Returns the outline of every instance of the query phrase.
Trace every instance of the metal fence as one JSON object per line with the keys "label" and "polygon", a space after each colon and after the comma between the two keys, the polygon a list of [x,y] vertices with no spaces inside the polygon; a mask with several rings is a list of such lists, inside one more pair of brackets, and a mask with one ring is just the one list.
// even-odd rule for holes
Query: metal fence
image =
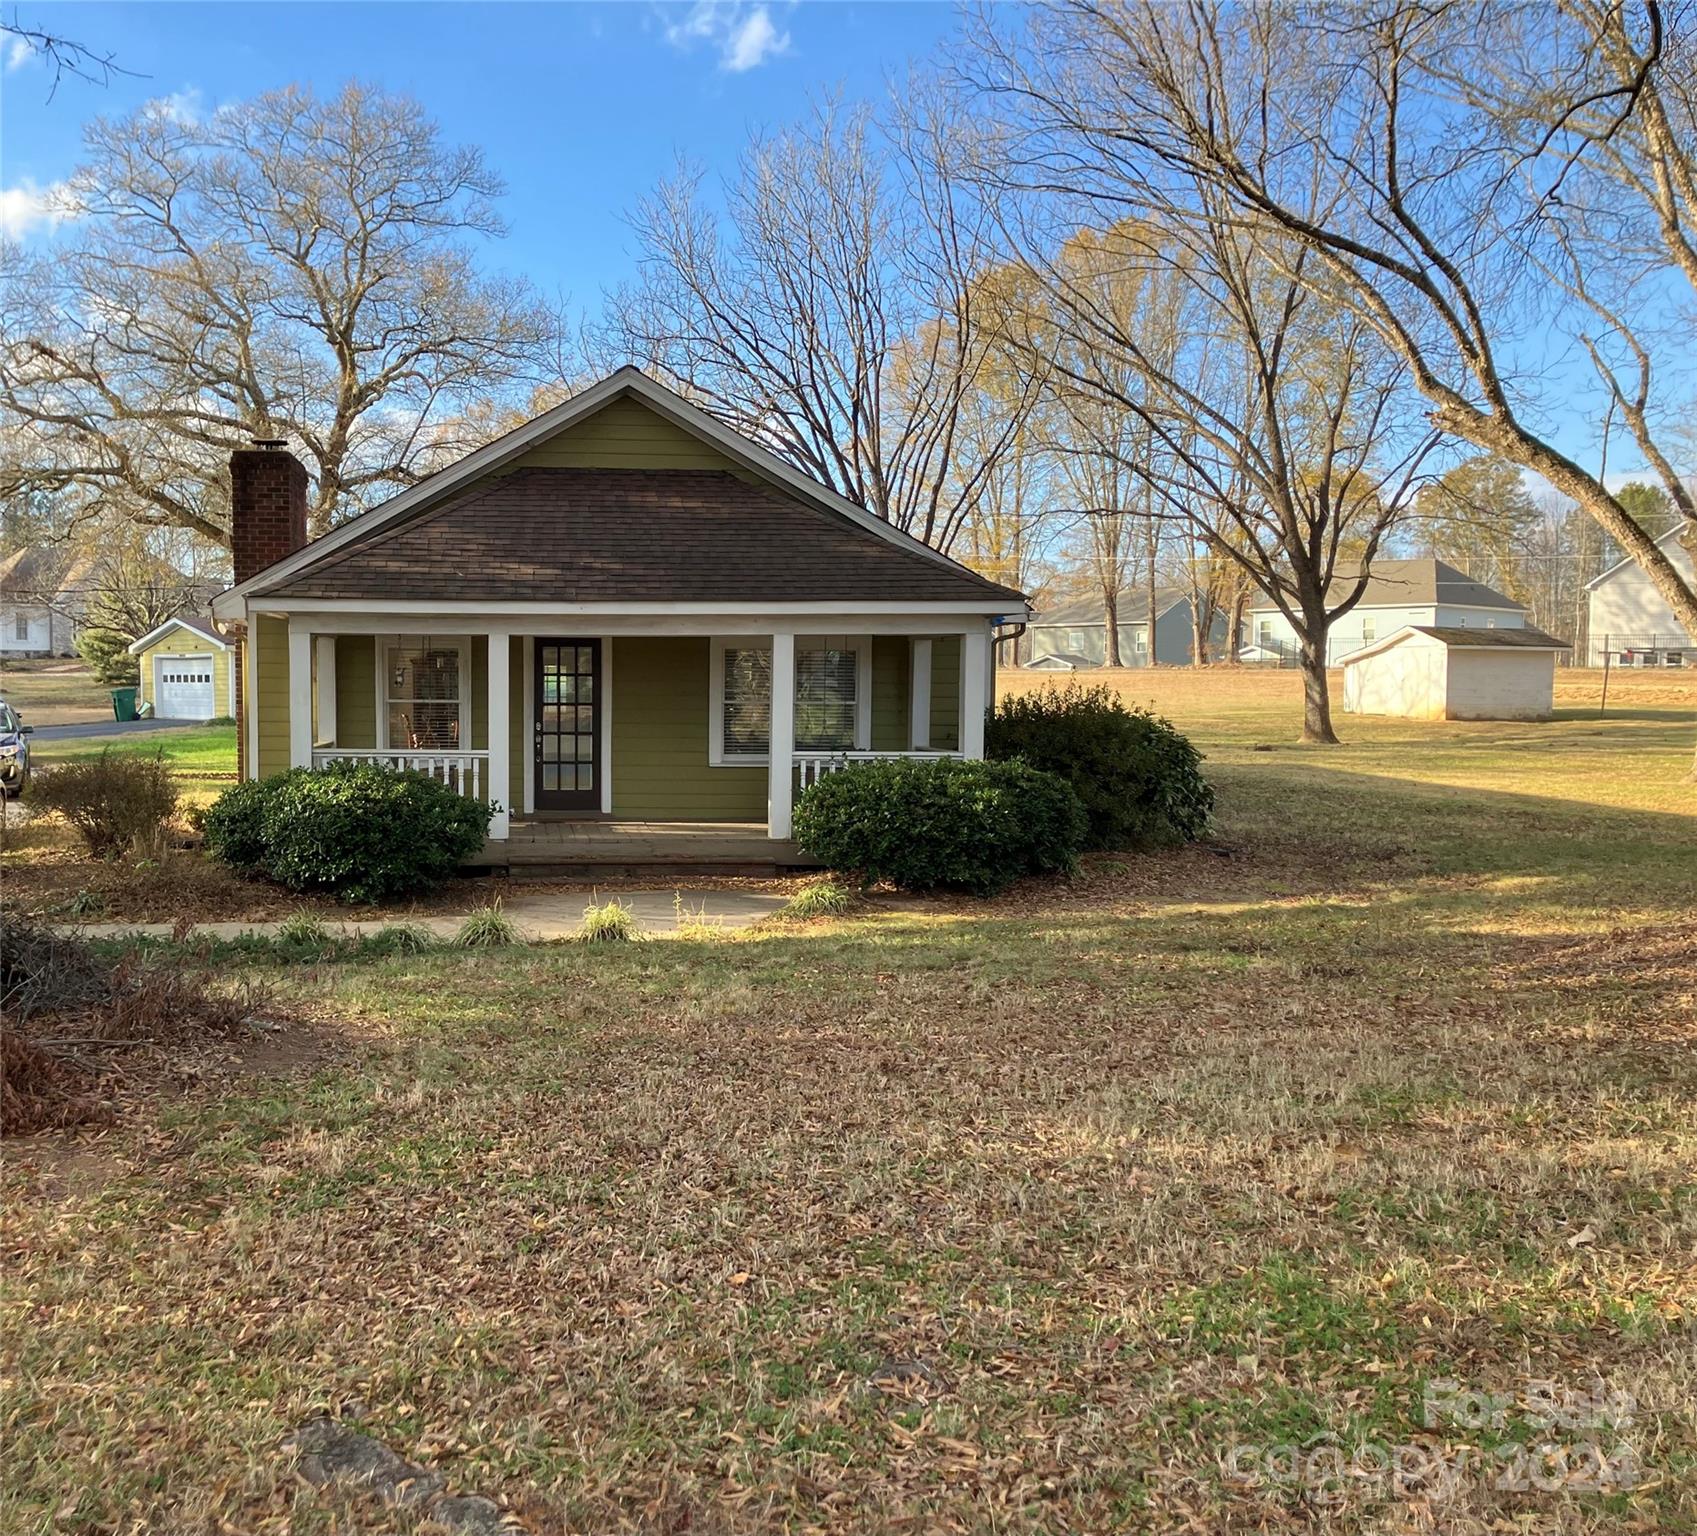
{"label": "metal fence", "polygon": [[1592,637],[1589,647],[1589,665],[1599,667],[1605,665],[1605,656],[1610,666],[1649,669],[1689,666],[1697,668],[1697,645],[1681,631],[1620,634],[1605,632]]}

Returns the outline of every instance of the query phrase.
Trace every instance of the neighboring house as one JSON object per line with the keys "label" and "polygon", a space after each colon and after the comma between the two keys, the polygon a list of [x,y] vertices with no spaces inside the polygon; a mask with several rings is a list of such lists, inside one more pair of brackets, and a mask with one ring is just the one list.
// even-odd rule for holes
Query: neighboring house
{"label": "neighboring house", "polygon": [[94,560],[49,543],[24,546],[0,560],[0,656],[67,656],[75,653],[76,633],[94,581]]}
{"label": "neighboring house", "polygon": [[1558,654],[1569,649],[1566,643],[1529,626],[1488,628],[1408,625],[1342,659],[1346,712],[1439,720],[1538,720],[1550,718],[1553,708],[1554,670]]}
{"label": "neighboring house", "polygon": [[[1588,584],[1589,665],[1602,666],[1605,652],[1612,654],[1617,663],[1631,665],[1697,665],[1697,638],[1687,633],[1641,566],[1629,558],[1616,564]],[[1692,555],[1682,541],[1683,523],[1661,536],[1656,542],[1688,584],[1697,584]]]}
{"label": "neighboring house", "polygon": [[[1107,627],[1105,606],[1100,596],[1070,601],[1033,618],[1026,636],[1028,666],[1042,670],[1063,670],[1107,665]],[[1189,665],[1193,655],[1192,604],[1189,592],[1178,587],[1157,587],[1155,597],[1155,656],[1157,665]],[[1121,591],[1116,607],[1120,666],[1141,667],[1149,664],[1148,591]],[[1228,617],[1217,613],[1211,631],[1211,654],[1223,657],[1227,644]]]}
{"label": "neighboring house", "polygon": [[[1360,601],[1336,622],[1328,637],[1328,665],[1338,665],[1345,656],[1409,626],[1488,629],[1521,627],[1528,622],[1526,607],[1438,558],[1375,561]],[[1251,601],[1241,659],[1294,664],[1301,649],[1292,624],[1264,593]],[[1339,602],[1359,575],[1360,567],[1339,562],[1327,600]]]}
{"label": "neighboring house", "polygon": [[600,818],[657,823],[759,823],[765,848],[789,839],[795,795],[852,756],[982,755],[997,627],[1029,618],[1023,595],[972,573],[827,488],[629,367],[312,543],[305,544],[306,470],[277,444],[232,455],[232,530],[237,583],[212,605],[221,626],[241,626],[238,712],[243,773],[250,778],[350,758],[415,766],[494,806],[492,845],[545,818]]}
{"label": "neighboring house", "polygon": [[138,701],[151,705],[154,716],[164,719],[204,720],[231,716],[235,691],[235,651],[208,618],[184,615],[171,619],[129,646],[130,653],[138,658]]}

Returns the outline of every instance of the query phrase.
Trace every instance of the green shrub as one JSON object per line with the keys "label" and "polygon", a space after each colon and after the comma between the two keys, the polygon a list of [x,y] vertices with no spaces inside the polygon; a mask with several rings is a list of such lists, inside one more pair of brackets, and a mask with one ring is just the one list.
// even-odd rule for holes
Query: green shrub
{"label": "green shrub", "polygon": [[108,688],[137,685],[139,681],[139,658],[129,653],[128,648],[134,637],[104,627],[88,626],[79,631],[76,641],[77,651],[99,684]]}
{"label": "green shrub", "polygon": [[266,810],[276,795],[277,778],[240,782],[223,792],[212,805],[191,811],[191,821],[197,823],[203,835],[205,851],[219,861],[243,873],[258,873],[264,869],[266,849],[264,823]]}
{"label": "green shrub", "polygon": [[1068,780],[1089,816],[1088,848],[1105,849],[1161,846],[1198,839],[1207,833],[1213,808],[1213,790],[1201,773],[1201,753],[1167,721],[1145,711],[1128,708],[1110,688],[1073,683],[1061,689],[1047,689],[1004,699],[988,724],[986,754],[995,760],[1018,760]]}
{"label": "green shrub", "polygon": [[805,884],[786,904],[777,915],[785,920],[806,921],[818,918],[842,915],[853,908],[857,898],[854,890],[838,880],[829,877]]}
{"label": "green shrub", "polygon": [[37,807],[60,816],[76,829],[95,858],[114,858],[138,846],[151,850],[160,846],[165,826],[176,810],[178,793],[162,754],[113,753],[108,747],[95,759],[67,764],[41,774],[31,787],[30,798]]}
{"label": "green shrub", "polygon": [[331,934],[315,911],[293,911],[277,925],[277,939],[297,949],[320,949],[331,942]]}
{"label": "green shrub", "polygon": [[907,890],[949,888],[990,895],[1026,874],[1072,870],[1087,832],[1086,818],[1077,796],[1063,779],[1018,762],[890,759],[855,764],[823,778],[804,793],[795,811],[795,837],[802,846],[837,871],[890,882]]}
{"label": "green shrub", "polygon": [[516,925],[502,912],[499,900],[470,912],[462,923],[453,940],[454,945],[461,948],[502,947],[519,943],[520,937]]}
{"label": "green shrub", "polygon": [[492,810],[423,775],[365,763],[336,763],[321,769],[302,768],[227,790],[204,816],[207,852],[236,868],[262,874],[296,891],[325,891],[351,902],[378,902],[422,891],[450,875],[484,840]]}
{"label": "green shrub", "polygon": [[375,932],[362,935],[357,944],[357,951],[362,958],[381,958],[415,955],[428,952],[436,946],[436,938],[429,929],[417,924],[388,924]]}
{"label": "green shrub", "polygon": [[592,903],[585,909],[583,922],[578,931],[578,937],[585,942],[622,942],[634,939],[638,931],[635,917],[630,909],[615,899],[611,899],[599,905]]}

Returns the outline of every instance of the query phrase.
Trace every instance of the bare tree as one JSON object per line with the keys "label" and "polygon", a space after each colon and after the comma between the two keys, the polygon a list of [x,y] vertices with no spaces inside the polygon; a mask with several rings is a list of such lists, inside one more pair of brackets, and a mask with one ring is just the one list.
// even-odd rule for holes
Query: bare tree
{"label": "bare tree", "polygon": [[1536,472],[1577,504],[1641,567],[1691,632],[1697,633],[1697,594],[1602,479],[1557,444],[1543,407],[1573,397],[1574,371],[1514,365],[1520,340],[1531,323],[1564,327],[1589,357],[1607,403],[1629,427],[1646,463],[1689,516],[1691,495],[1672,456],[1679,373],[1692,354],[1697,263],[1697,12],[1648,0],[1487,0],[1466,7],[1397,0],[1367,9],[1229,6],[1218,0],[1172,7],[1149,0],[1073,0],[1034,15],[1026,38],[982,30],[990,61],[976,82],[1041,131],[1040,169],[1117,214],[1179,220],[1221,217],[1280,237],[1271,249],[1319,295],[1352,313],[1402,359],[1437,428]]}
{"label": "bare tree", "polygon": [[329,100],[292,86],[192,122],[156,106],[88,128],[88,158],[73,179],[76,235],[33,259],[7,252],[0,305],[0,406],[25,429],[8,435],[0,463],[0,496],[48,492],[76,518],[123,517],[144,525],[178,526],[227,544],[226,458],[256,435],[289,435],[303,451],[317,483],[310,515],[314,532],[415,480],[426,457],[444,450],[433,424],[469,402],[532,382],[557,368],[555,318],[525,284],[478,275],[471,240],[502,232],[492,204],[503,188],[476,149],[448,147],[417,103],[351,85]]}
{"label": "bare tree", "polygon": [[1030,393],[1008,398],[998,432],[979,435],[967,457],[961,436],[1006,307],[992,265],[989,221],[957,174],[959,122],[923,102],[885,132],[866,110],[822,109],[811,123],[754,143],[723,190],[723,218],[703,200],[701,172],[685,170],[640,204],[634,216],[641,277],[610,297],[602,348],[664,372],[747,434],[888,521],[945,551],[951,547],[1005,455],[1015,452]]}
{"label": "bare tree", "polygon": [[132,71],[118,64],[114,53],[102,54],[93,47],[60,34],[25,25],[15,10],[9,19],[0,18],[0,38],[12,38],[12,45],[42,58],[49,72],[48,100],[52,101],[66,75],[102,86],[109,84],[114,75],[135,75]]}
{"label": "bare tree", "polygon": [[[1334,622],[1358,603],[1380,544],[1403,516],[1435,434],[1407,422],[1403,372],[1364,325],[1321,306],[1303,279],[1301,254],[1267,251],[1260,237],[1222,216],[1166,229],[1133,220],[1063,239],[1061,226],[1082,211],[1074,199],[1044,183],[1029,140],[1016,131],[984,170],[1002,179],[1016,209],[1012,234],[1046,276],[1047,303],[1029,316],[1024,342],[1032,358],[1048,359],[1047,388],[1064,398],[1077,397],[1139,424],[1149,438],[1123,465],[1150,491],[1156,515],[1183,521],[1214,557],[1234,563],[1274,601],[1299,638],[1305,689],[1303,740],[1334,743],[1327,674],[1327,637]],[[1145,307],[1115,302],[1116,293],[1153,291],[1177,282],[1186,296],[1152,325]],[[1342,571],[1345,554],[1358,558],[1361,570]]]}

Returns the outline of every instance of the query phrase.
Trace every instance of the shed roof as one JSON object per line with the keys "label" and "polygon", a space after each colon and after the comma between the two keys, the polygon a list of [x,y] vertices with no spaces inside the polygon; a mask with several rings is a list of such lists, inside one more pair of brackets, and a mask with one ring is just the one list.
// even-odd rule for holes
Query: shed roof
{"label": "shed roof", "polygon": [[1554,652],[1572,649],[1570,644],[1529,626],[1501,628],[1479,628],[1460,626],[1406,625],[1384,638],[1345,655],[1338,663],[1345,666],[1389,649],[1415,635],[1422,635],[1438,641],[1449,648],[1477,650],[1511,650],[1529,652]]}
{"label": "shed roof", "polygon": [[167,620],[145,635],[139,638],[128,647],[130,654],[138,654],[158,642],[172,631],[179,628],[188,630],[210,641],[221,650],[228,649],[228,643],[219,633],[210,618],[200,615],[181,614]]}

